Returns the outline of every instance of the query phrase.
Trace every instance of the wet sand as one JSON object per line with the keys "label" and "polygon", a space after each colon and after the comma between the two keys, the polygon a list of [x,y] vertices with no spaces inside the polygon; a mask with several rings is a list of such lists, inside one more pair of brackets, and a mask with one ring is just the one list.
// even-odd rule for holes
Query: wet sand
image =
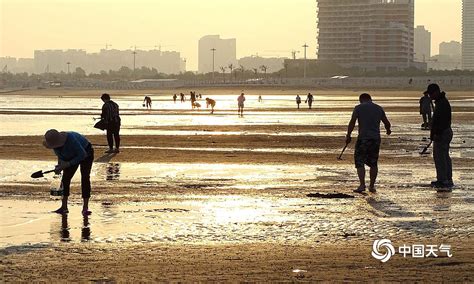
{"label": "wet sand", "polygon": [[[2,221],[0,231],[0,245],[2,281],[190,281],[440,281],[473,282],[474,186],[474,134],[474,99],[471,92],[449,93],[454,112],[452,153],[456,186],[452,193],[437,193],[427,186],[435,174],[431,155],[420,156],[418,152],[427,142],[428,133],[419,129],[420,117],[415,111],[419,94],[415,92],[372,91],[377,103],[391,105],[386,111],[394,126],[392,137],[383,136],[378,194],[356,195],[351,192],[357,184],[352,158],[354,141],[340,162],[336,160],[344,143],[344,136],[351,108],[356,102],[358,91],[315,91],[325,106],[315,110],[295,110],[291,99],[308,91],[260,89],[248,90],[248,114],[241,120],[233,111],[233,96],[241,90],[213,89],[200,91],[219,100],[223,107],[212,117],[204,110],[192,112],[184,105],[168,102],[171,93],[183,91],[120,92],[117,97],[124,114],[122,153],[115,155],[105,155],[105,136],[99,131],[90,129],[95,104],[100,107],[95,91],[41,90],[1,95],[3,100],[14,104],[0,104],[0,115],[6,119],[0,134],[0,213],[11,217]],[[55,156],[41,146],[43,128],[54,127],[55,119],[65,129],[76,129],[87,134],[96,151],[96,162],[92,171],[93,195],[91,202],[92,216],[84,220],[80,215],[79,179],[73,180],[70,213],[65,217],[47,213],[58,205],[48,194],[51,176],[37,180],[29,179],[30,172],[54,166]],[[385,265],[371,257],[372,241],[387,237],[397,244],[450,244],[453,249],[453,258],[404,258],[397,254]],[[311,193],[344,193],[355,197],[351,199],[323,199],[306,197]],[[148,112],[139,109],[145,93],[153,94],[156,109]],[[42,100],[55,102],[59,95],[65,104],[48,106]],[[256,94],[263,94],[264,104],[254,102]],[[21,135],[13,135],[16,128]]]}
{"label": "wet sand", "polygon": [[25,281],[27,275],[36,281],[83,282],[156,282],[195,282],[199,281],[236,282],[244,281],[257,282],[284,282],[315,281],[346,282],[352,281],[375,282],[416,282],[422,280],[436,282],[448,282],[453,283],[472,282],[474,266],[473,262],[472,243],[459,243],[458,247],[463,249],[454,260],[448,258],[436,259],[397,259],[386,265],[367,257],[367,248],[372,244],[366,243],[353,243],[349,242],[342,245],[326,245],[301,246],[261,244],[200,246],[188,245],[153,245],[139,246],[133,245],[116,247],[112,245],[96,246],[85,246],[81,245],[10,249],[9,253],[2,262],[3,267],[9,267],[4,276],[9,281]]}

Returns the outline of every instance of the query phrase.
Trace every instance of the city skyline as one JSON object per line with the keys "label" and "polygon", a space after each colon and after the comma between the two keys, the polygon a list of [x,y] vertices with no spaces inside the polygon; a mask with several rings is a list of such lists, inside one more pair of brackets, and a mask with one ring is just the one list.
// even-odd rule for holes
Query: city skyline
{"label": "city skyline", "polygon": [[[174,50],[180,52],[183,58],[187,58],[187,70],[197,70],[198,60],[198,39],[209,34],[219,34],[224,38],[237,38],[237,58],[259,54],[265,57],[291,57],[291,50],[302,50],[301,46],[306,42],[309,46],[308,57],[314,59],[316,52],[316,2],[304,0],[278,2],[263,0],[256,3],[246,0],[238,5],[224,4],[210,0],[200,1],[199,5],[189,0],[182,0],[160,5],[148,0],[135,1],[133,5],[128,1],[86,1],[77,2],[59,0],[37,1],[24,1],[0,0],[2,19],[0,56],[23,57],[32,58],[34,50],[53,49],[84,49],[88,52],[95,52],[105,47],[106,43],[112,44],[111,48],[124,50],[136,45],[148,50],[161,45],[163,50]],[[461,39],[461,0],[415,0],[415,25],[424,25],[432,34],[432,54],[437,54],[439,42]],[[449,25],[438,19],[449,18]],[[136,13],[142,16],[133,20]],[[53,5],[55,13],[50,10]],[[131,17],[130,21],[123,20]],[[267,9],[270,4],[273,8]]]}

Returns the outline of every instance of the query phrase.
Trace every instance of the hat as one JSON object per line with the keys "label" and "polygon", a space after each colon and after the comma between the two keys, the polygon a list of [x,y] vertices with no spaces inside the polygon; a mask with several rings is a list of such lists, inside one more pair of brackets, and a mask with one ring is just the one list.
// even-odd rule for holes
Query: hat
{"label": "hat", "polygon": [[67,133],[65,132],[59,132],[55,129],[51,129],[46,132],[44,136],[45,140],[44,139],[43,144],[46,148],[51,149],[58,148],[64,146],[65,143],[67,139]]}
{"label": "hat", "polygon": [[424,93],[425,94],[433,94],[435,92],[440,92],[440,88],[439,85],[435,84],[430,84],[427,89]]}

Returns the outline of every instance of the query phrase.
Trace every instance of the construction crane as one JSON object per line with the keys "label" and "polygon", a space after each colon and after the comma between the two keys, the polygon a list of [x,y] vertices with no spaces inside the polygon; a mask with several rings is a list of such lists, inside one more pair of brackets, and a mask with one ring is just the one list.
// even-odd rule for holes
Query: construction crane
{"label": "construction crane", "polygon": [[[105,50],[108,50],[110,46],[111,48],[112,46],[112,44],[106,43],[105,44]],[[103,48],[104,44],[88,44],[88,46],[102,46]]]}
{"label": "construction crane", "polygon": [[175,45],[167,45],[157,44],[159,45],[155,45],[154,48],[156,50],[158,46],[158,49],[161,53],[162,49],[162,47],[171,47]]}
{"label": "construction crane", "polygon": [[8,65],[5,65],[2,70],[2,73],[7,73],[8,71]]}
{"label": "construction crane", "polygon": [[292,50],[267,50],[263,52],[275,53],[273,54],[279,54],[284,53],[291,52],[292,57],[295,61],[296,57],[296,54],[299,53],[300,53],[300,51]]}

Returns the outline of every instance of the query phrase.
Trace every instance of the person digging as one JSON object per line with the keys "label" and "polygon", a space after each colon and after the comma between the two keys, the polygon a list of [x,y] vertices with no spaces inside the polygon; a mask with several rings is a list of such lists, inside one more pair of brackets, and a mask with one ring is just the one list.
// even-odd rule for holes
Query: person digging
{"label": "person digging", "polygon": [[75,173],[80,165],[81,177],[81,183],[83,203],[82,213],[84,216],[92,214],[88,206],[91,193],[91,189],[90,174],[94,159],[94,151],[91,143],[81,134],[74,132],[60,132],[54,128],[45,132],[43,144],[46,148],[53,150],[58,159],[58,165],[55,166],[55,173],[59,174],[59,173],[63,172],[62,180],[63,194],[61,207],[53,212],[63,214],[68,214],[68,198],[70,194],[70,187],[71,181]]}

